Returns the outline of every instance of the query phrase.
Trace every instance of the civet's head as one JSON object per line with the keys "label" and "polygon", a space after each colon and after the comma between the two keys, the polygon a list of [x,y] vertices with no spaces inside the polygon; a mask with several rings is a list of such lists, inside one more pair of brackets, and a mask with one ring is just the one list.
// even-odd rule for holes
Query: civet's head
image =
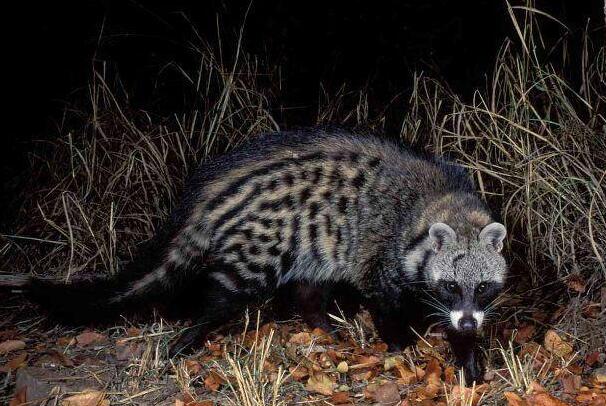
{"label": "civet's head", "polygon": [[440,313],[448,319],[450,326],[460,332],[473,333],[481,327],[487,313],[492,307],[496,298],[503,288],[507,271],[506,262],[501,253],[506,230],[502,224],[494,222],[487,225],[476,235],[457,236],[456,232],[448,224],[436,223],[429,228],[429,242],[434,255],[429,256],[425,278],[430,288],[433,301]]}

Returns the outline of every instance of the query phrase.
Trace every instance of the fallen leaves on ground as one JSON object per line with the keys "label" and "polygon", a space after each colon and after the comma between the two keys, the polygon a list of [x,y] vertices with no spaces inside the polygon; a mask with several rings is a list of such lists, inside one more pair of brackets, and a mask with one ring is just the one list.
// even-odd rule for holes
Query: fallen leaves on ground
{"label": "fallen leaves on ground", "polygon": [[333,393],[330,399],[330,403],[337,405],[350,404],[351,404],[351,398],[349,392],[335,392],[337,393]]}
{"label": "fallen leaves on ground", "polygon": [[321,373],[316,373],[309,378],[306,385],[306,389],[311,392],[318,393],[327,396],[333,395],[335,383],[325,374]]}
{"label": "fallen leaves on ground", "polygon": [[509,406],[526,406],[527,404],[525,400],[518,394],[514,392],[506,391],[505,393],[504,391],[504,396],[507,401]]}
{"label": "fallen leaves on ground", "polygon": [[3,355],[8,353],[11,352],[19,350],[24,349],[26,346],[25,342],[21,340],[7,340],[0,343],[0,355]]}
{"label": "fallen leaves on ground", "polygon": [[398,385],[392,382],[389,382],[378,386],[374,394],[375,401],[382,405],[392,405],[398,403],[401,399],[399,391]]}
{"label": "fallen leaves on ground", "polygon": [[87,330],[77,336],[76,337],[76,341],[77,345],[82,347],[89,346],[95,344],[99,344],[103,343],[107,341],[107,337],[103,334],[93,331]]}
{"label": "fallen leaves on ground", "polygon": [[214,369],[209,372],[209,373],[204,380],[204,384],[207,389],[212,392],[213,392],[217,391],[220,387],[222,385],[226,383],[226,381],[222,375],[215,370]]}
{"label": "fallen leaves on ground", "polygon": [[601,367],[603,368],[600,368],[595,371],[594,372],[592,377],[595,383],[602,385],[606,385],[606,367]]}
{"label": "fallen leaves on ground", "polygon": [[488,392],[489,388],[488,384],[476,385],[478,386],[467,387],[459,385],[454,385],[451,392],[448,397],[449,401],[449,405],[458,406],[478,405],[483,397]]}
{"label": "fallen leaves on ground", "polygon": [[198,401],[193,398],[190,394],[185,394],[180,398],[175,399],[175,406],[214,406],[215,402],[211,400],[204,400]]}
{"label": "fallen leaves on ground", "polygon": [[186,371],[192,376],[198,375],[202,369],[202,365],[198,361],[189,359],[184,361]]}
{"label": "fallen leaves on ground", "polygon": [[0,366],[0,371],[3,372],[7,373],[13,371],[26,365],[26,361],[28,356],[28,354],[24,352],[21,353],[17,355],[16,355],[10,359],[9,359],[7,363],[1,367]]}
{"label": "fallen leaves on ground", "polygon": [[573,352],[573,348],[571,344],[563,340],[559,334],[554,330],[550,329],[545,333],[544,344],[546,349],[550,352],[557,356],[561,357],[565,357]]}
{"label": "fallen leaves on ground", "polygon": [[26,405],[27,403],[27,388],[23,387],[19,389],[18,389],[10,400],[8,404],[8,406],[17,406]]}
{"label": "fallen leaves on ground", "polygon": [[312,335],[308,332],[301,332],[292,335],[288,342],[293,344],[306,345],[310,344],[312,340]]}
{"label": "fallen leaves on ground", "polygon": [[580,390],[581,386],[581,376],[570,373],[566,373],[559,376],[559,381],[561,385],[564,392],[568,394],[572,394],[576,393]]}
{"label": "fallen leaves on ground", "polygon": [[531,394],[527,398],[527,403],[531,406],[567,406],[568,404],[556,398],[552,395],[546,392],[539,392]]}
{"label": "fallen leaves on ground", "polygon": [[578,293],[584,293],[586,289],[586,283],[582,276],[578,274],[572,274],[567,278],[566,283],[567,287],[572,290]]}
{"label": "fallen leaves on ground", "polygon": [[[336,405],[366,404],[408,406],[468,406],[505,401],[511,406],[560,406],[577,403],[589,406],[606,406],[606,371],[604,367],[605,354],[600,348],[577,357],[571,340],[553,328],[543,333],[541,325],[526,320],[518,326],[506,325],[498,334],[513,343],[515,356],[530,369],[527,373],[530,378],[547,384],[543,387],[535,383],[529,388],[513,388],[505,381],[512,376],[498,358],[486,375],[489,383],[473,387],[460,386],[459,370],[453,366],[449,345],[439,330],[399,352],[388,352],[387,345],[373,337],[363,345],[340,331],[329,334],[319,329],[309,330],[302,322],[267,323],[245,334],[215,335],[208,339],[198,354],[189,358],[172,360],[182,373],[178,392],[171,395],[170,402],[178,406],[208,406],[221,403],[235,381],[223,371],[226,351],[233,353],[234,343],[245,349],[269,334],[275,334],[272,346],[263,362],[262,374],[265,384],[275,383],[280,371],[286,371],[285,395],[289,402],[324,402]],[[151,362],[168,362],[157,342],[151,346],[145,328],[123,328],[121,333],[86,330],[72,335],[32,338],[31,333],[25,339],[16,331],[0,331],[0,336],[7,338],[0,345],[4,352],[0,359],[0,371],[12,373],[31,367],[62,368],[66,371],[81,367],[102,366],[113,362],[132,373],[133,393],[140,393],[146,390],[138,381]],[[82,406],[97,399],[104,406],[108,400],[125,399],[113,394],[97,397],[101,392],[90,391],[71,395],[64,400],[67,406]],[[25,395],[16,393],[11,405],[15,405]],[[257,368],[250,365],[241,370],[256,374]],[[542,344],[535,341],[541,337]]]}
{"label": "fallen leaves on ground", "polygon": [[529,341],[534,335],[536,329],[534,324],[526,324],[519,328],[516,333],[514,337],[514,341],[518,344],[523,344]]}
{"label": "fallen leaves on ground", "polygon": [[568,406],[568,404],[547,391],[546,389],[536,382],[532,382],[530,385],[529,392],[523,396],[514,392],[505,392],[504,394],[509,406]]}
{"label": "fallen leaves on ground", "polygon": [[98,391],[90,390],[92,391],[87,391],[67,397],[61,401],[61,406],[109,406],[110,402],[105,398],[105,393]]}

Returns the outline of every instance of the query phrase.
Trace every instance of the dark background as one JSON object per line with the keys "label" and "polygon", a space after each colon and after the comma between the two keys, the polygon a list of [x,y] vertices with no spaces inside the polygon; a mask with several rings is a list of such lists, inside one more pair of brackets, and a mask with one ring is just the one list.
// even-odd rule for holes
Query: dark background
{"label": "dark background", "polygon": [[[91,78],[93,59],[106,61],[119,75],[129,92],[134,106],[167,115],[182,108],[179,86],[159,85],[158,73],[167,62],[188,58],[187,42],[192,36],[192,24],[202,36],[212,42],[217,40],[217,19],[219,19],[224,44],[231,44],[244,19],[249,1],[204,0],[150,1],[114,0],[26,2],[22,1],[3,6],[2,65],[2,92],[4,117],[0,142],[0,205],[15,193],[26,174],[27,153],[31,152],[33,139],[51,139],[55,136],[67,101],[72,101]],[[277,115],[287,126],[312,124],[321,81],[329,88],[347,82],[353,89],[370,83],[375,97],[386,102],[395,94],[406,91],[413,72],[422,70],[443,78],[457,91],[465,95],[474,87],[483,83],[483,72],[489,71],[504,37],[512,35],[511,24],[503,0],[474,0],[296,1],[292,0],[274,1],[254,0],[247,19],[243,45],[249,53],[261,55],[281,66],[284,87],[282,102],[284,106],[297,107],[287,116]],[[537,7],[551,13],[565,22],[576,32],[581,32],[589,16],[595,24],[603,24],[602,0],[547,0],[538,2]]]}

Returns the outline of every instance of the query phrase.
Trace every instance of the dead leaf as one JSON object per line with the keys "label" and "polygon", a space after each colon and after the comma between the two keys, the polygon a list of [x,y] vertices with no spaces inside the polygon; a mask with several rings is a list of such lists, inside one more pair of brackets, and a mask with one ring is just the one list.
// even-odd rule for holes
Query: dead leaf
{"label": "dead leaf", "polygon": [[311,392],[318,393],[326,396],[330,396],[333,394],[333,390],[334,384],[326,374],[320,373],[316,373],[310,377],[306,385],[306,389]]}
{"label": "dead leaf", "polygon": [[584,305],[582,308],[582,314],[587,318],[591,318],[596,319],[600,316],[601,312],[601,305],[598,303],[591,303]]}
{"label": "dead leaf", "polygon": [[397,376],[399,377],[398,382],[405,385],[410,385],[418,382],[421,377],[419,377],[416,371],[413,371],[405,365],[400,361],[397,361],[396,366]]}
{"label": "dead leaf", "polygon": [[217,371],[213,370],[210,371],[210,372],[204,380],[205,387],[210,391],[213,392],[217,391],[222,384],[226,383],[226,381]]}
{"label": "dead leaf", "polygon": [[527,404],[531,406],[567,406],[568,404],[554,397],[550,394],[546,392],[539,392],[531,394],[527,398]]}
{"label": "dead leaf", "polygon": [[187,371],[189,375],[198,375],[202,368],[201,364],[197,361],[188,359],[189,360],[185,360],[184,364]]}
{"label": "dead leaf", "polygon": [[0,344],[0,355],[6,354],[13,351],[20,350],[24,349],[26,345],[24,341],[20,340],[7,340],[1,343]]}
{"label": "dead leaf", "polygon": [[518,357],[523,360],[526,356],[533,360],[533,365],[538,369],[542,369],[548,371],[551,367],[552,361],[554,361],[552,354],[547,351],[544,347],[533,341],[531,341],[524,344],[520,350]]}
{"label": "dead leaf", "polygon": [[116,342],[115,350],[116,352],[116,359],[120,361],[128,361],[133,359],[140,358],[143,354],[145,350],[145,344],[142,342]]}
{"label": "dead leaf", "polygon": [[263,369],[266,373],[267,372],[273,373],[278,371],[278,367],[272,362],[271,361],[266,359],[263,364]]}
{"label": "dead leaf", "polygon": [[351,375],[351,378],[355,381],[367,381],[371,380],[375,375],[376,377],[376,372],[372,370],[366,370],[364,371],[358,372]]}
{"label": "dead leaf", "polygon": [[214,406],[214,402],[211,400],[196,401],[189,393],[184,393],[181,400],[181,398],[179,398],[175,399],[175,406]]}
{"label": "dead leaf", "polygon": [[441,377],[442,369],[438,360],[434,358],[430,358],[427,365],[425,372],[425,381],[429,384],[440,386],[441,384]]}
{"label": "dead leaf", "polygon": [[567,375],[560,376],[559,379],[561,385],[565,393],[572,394],[577,393],[581,386],[581,378],[579,375],[569,374],[565,374]]}
{"label": "dead leaf", "polygon": [[525,400],[516,393],[514,392],[504,392],[504,395],[507,401],[509,406],[527,406],[527,404]]}
{"label": "dead leaf", "polygon": [[454,367],[453,366],[449,366],[444,369],[445,380],[444,378],[445,383],[450,384],[454,384],[456,381],[456,372]]}
{"label": "dead leaf", "polygon": [[441,391],[442,387],[442,385],[434,384],[435,383],[430,383],[426,385],[419,388],[418,387],[417,393],[416,391],[418,397],[422,400],[428,399],[432,399],[436,398]]}
{"label": "dead leaf", "polygon": [[27,391],[27,387],[24,386],[17,390],[13,396],[10,400],[8,404],[8,406],[16,406],[25,405],[27,402],[27,396],[26,398]]}
{"label": "dead leaf", "polygon": [[533,336],[536,330],[535,325],[531,324],[527,324],[527,325],[520,327],[515,335],[514,341],[518,344],[522,345],[529,341]]}
{"label": "dead leaf", "polygon": [[26,362],[28,354],[25,352],[23,352],[17,355],[16,355],[9,360],[5,365],[0,368],[0,371],[7,373],[8,372],[15,370],[24,366],[27,364]]}
{"label": "dead leaf", "polygon": [[290,367],[289,369],[291,377],[295,380],[298,381],[302,380],[304,378],[309,376],[309,372],[308,369],[304,367],[299,365],[300,366]]}
{"label": "dead leaf", "polygon": [[585,283],[585,282],[582,277],[578,274],[571,274],[567,279],[566,284],[568,288],[579,293],[584,293],[586,288]]}
{"label": "dead leaf", "polygon": [[75,344],[75,338],[74,338],[70,336],[63,336],[65,337],[61,337],[56,340],[56,345],[60,347],[66,347]]}
{"label": "dead leaf", "polygon": [[74,362],[63,353],[59,351],[54,350],[50,350],[52,351],[49,351],[49,355],[53,361],[55,363],[64,366],[68,367],[72,367],[74,366]]}
{"label": "dead leaf", "polygon": [[100,333],[88,330],[87,330],[77,336],[76,337],[76,341],[78,346],[83,347],[88,346],[93,344],[97,344],[105,342],[108,338],[106,336]]}
{"label": "dead leaf", "polygon": [[488,385],[486,384],[476,386],[472,387],[468,387],[457,385],[453,387],[451,394],[452,401],[451,405],[455,405],[459,406],[464,405],[477,405],[480,401],[485,393],[488,389]]}
{"label": "dead leaf", "polygon": [[377,342],[372,344],[372,347],[374,351],[383,353],[387,352],[388,348],[388,346],[386,343],[382,342]]}
{"label": "dead leaf", "polygon": [[532,381],[528,389],[528,393],[540,393],[547,392],[547,390],[541,385],[536,381]]}
{"label": "dead leaf", "polygon": [[315,339],[315,343],[323,345],[328,344],[332,344],[334,340],[333,339],[330,334],[329,334],[322,329],[317,327],[312,330],[311,335]]}
{"label": "dead leaf", "polygon": [[381,359],[376,356],[372,355],[368,356],[363,356],[359,358],[358,363],[351,366],[350,367],[351,370],[367,368],[375,366],[381,364]]}
{"label": "dead leaf", "polygon": [[601,355],[599,351],[594,351],[586,355],[585,359],[585,363],[589,366],[594,366],[592,365],[597,364],[600,358],[600,354]]}
{"label": "dead leaf", "polygon": [[544,345],[547,350],[557,356],[564,357],[569,354],[573,352],[573,347],[568,343],[561,338],[555,330],[551,329],[546,332],[544,340]]}
{"label": "dead leaf", "polygon": [[336,392],[332,394],[330,403],[337,405],[346,404],[351,404],[350,396],[348,392]]}
{"label": "dead leaf", "polygon": [[393,405],[400,402],[401,398],[399,392],[397,384],[390,382],[379,386],[374,394],[374,398],[379,404],[384,405]]}
{"label": "dead leaf", "polygon": [[71,396],[62,400],[61,403],[62,406],[110,406],[109,400],[105,399],[105,393],[98,391],[90,390],[92,391],[85,391],[81,393]]}
{"label": "dead leaf", "polygon": [[580,392],[582,393],[578,394],[575,400],[579,403],[588,403],[592,401],[593,401],[594,395],[593,393],[589,392]]}
{"label": "dead leaf", "polygon": [[601,385],[606,384],[606,367],[602,367],[594,371],[593,376],[593,378],[594,382]]}
{"label": "dead leaf", "polygon": [[582,375],[582,374],[584,370],[583,365],[579,362],[574,362],[576,363],[568,364],[566,368],[570,373],[577,375]]}
{"label": "dead leaf", "polygon": [[580,403],[589,403],[593,406],[602,406],[606,405],[606,394],[598,394],[594,392],[585,392],[578,395],[575,400]]}
{"label": "dead leaf", "polygon": [[300,333],[293,334],[290,338],[288,342],[291,343],[301,345],[307,345],[311,343],[312,339],[312,337],[310,333],[306,332],[298,332]]}
{"label": "dead leaf", "polygon": [[337,364],[344,358],[343,354],[331,348],[327,349],[326,353],[333,363]]}
{"label": "dead leaf", "polygon": [[375,397],[375,393],[378,388],[379,385],[376,383],[368,383],[370,384],[366,385],[363,391],[364,399],[369,400],[374,400]]}

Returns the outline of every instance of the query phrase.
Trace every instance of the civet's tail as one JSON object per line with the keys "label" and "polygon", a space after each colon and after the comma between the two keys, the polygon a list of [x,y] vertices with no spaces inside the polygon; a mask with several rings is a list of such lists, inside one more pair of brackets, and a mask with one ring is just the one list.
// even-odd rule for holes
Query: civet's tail
{"label": "civet's tail", "polygon": [[177,280],[167,280],[170,273],[178,265],[166,257],[166,250],[161,248],[165,240],[157,237],[146,244],[136,259],[120,272],[112,277],[100,277],[87,280],[79,280],[67,283],[53,279],[24,275],[0,275],[0,288],[22,291],[30,300],[40,305],[40,307],[54,317],[65,323],[78,324],[108,320],[117,316],[126,311],[148,303],[166,293],[169,288],[176,288]]}

